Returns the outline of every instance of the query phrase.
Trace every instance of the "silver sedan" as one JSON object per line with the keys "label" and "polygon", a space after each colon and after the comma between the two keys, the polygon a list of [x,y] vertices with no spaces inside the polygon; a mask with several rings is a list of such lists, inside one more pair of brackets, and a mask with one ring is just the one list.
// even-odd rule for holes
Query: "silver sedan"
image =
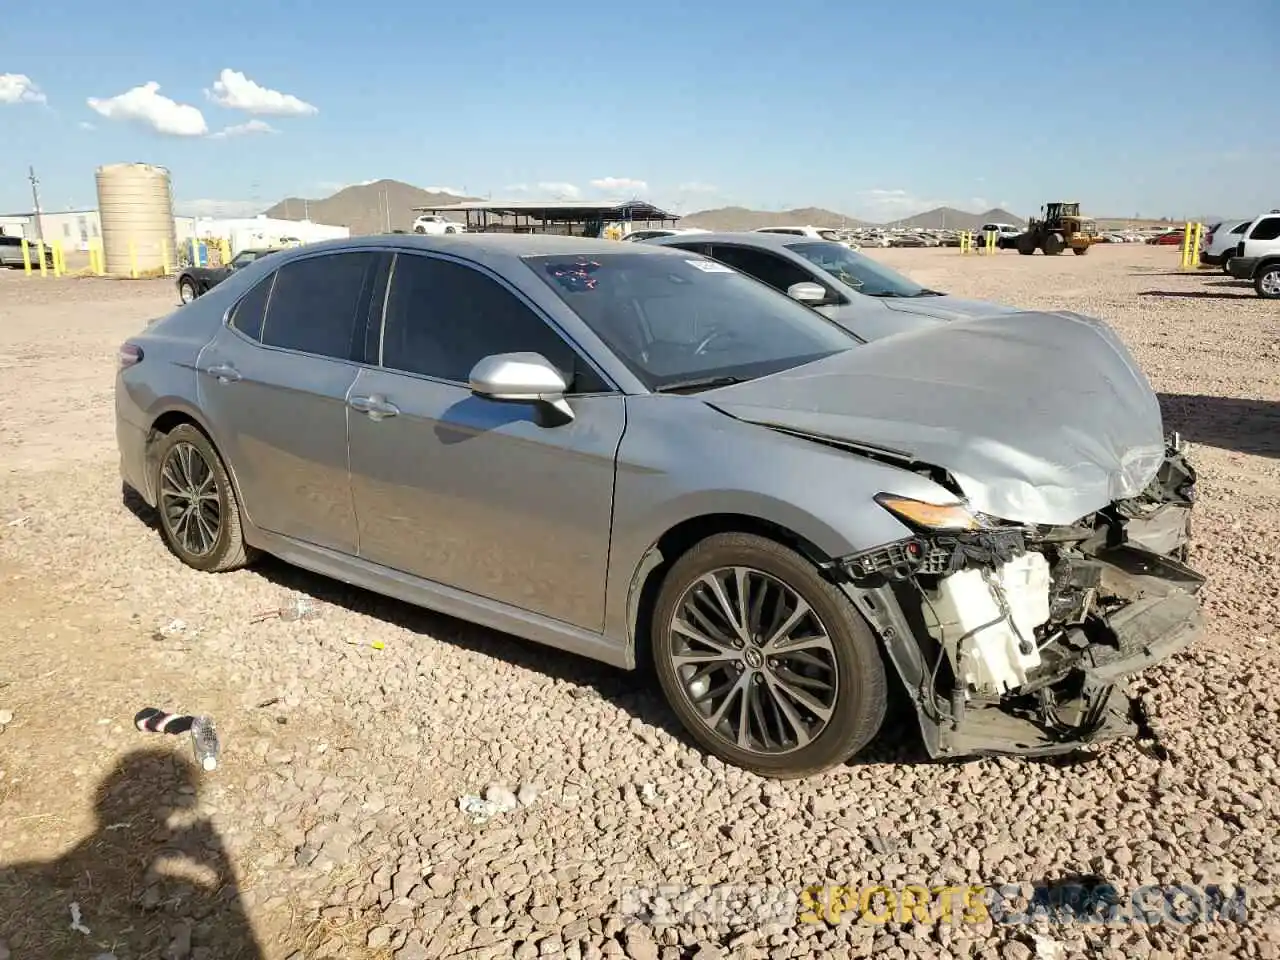
{"label": "silver sedan", "polygon": [[1125,677],[1187,645],[1199,626],[1198,576],[1183,564],[1195,475],[1177,443],[1165,443],[1157,401],[1125,348],[1103,323],[1073,314],[1034,314],[1032,323],[976,318],[866,344],[818,312],[708,257],[658,246],[542,236],[393,236],[327,242],[267,255],[121,345],[115,393],[122,478],[158,511],[163,538],[181,562],[210,573],[234,570],[265,551],[304,568],[628,670],[650,660],[671,707],[699,745],[727,761],[770,776],[804,776],[859,752],[881,728],[891,682],[908,692],[930,754],[1053,753],[1096,738],[1144,733],[1122,690]]}

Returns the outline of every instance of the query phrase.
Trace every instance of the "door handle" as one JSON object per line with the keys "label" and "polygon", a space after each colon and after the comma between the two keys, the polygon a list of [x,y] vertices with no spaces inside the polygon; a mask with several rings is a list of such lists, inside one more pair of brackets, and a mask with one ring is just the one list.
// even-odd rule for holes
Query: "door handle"
{"label": "door handle", "polygon": [[348,405],[353,409],[366,414],[371,419],[376,421],[397,415],[400,411],[398,407],[379,394],[375,394],[368,396],[353,396],[349,398]]}
{"label": "door handle", "polygon": [[229,383],[241,380],[241,375],[235,367],[227,364],[220,364],[206,368],[205,373],[210,376],[214,377],[223,383]]}

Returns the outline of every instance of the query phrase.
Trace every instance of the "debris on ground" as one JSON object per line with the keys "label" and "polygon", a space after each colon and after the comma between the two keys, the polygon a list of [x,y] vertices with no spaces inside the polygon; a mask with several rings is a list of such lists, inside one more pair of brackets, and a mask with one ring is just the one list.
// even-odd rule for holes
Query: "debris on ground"
{"label": "debris on ground", "polygon": [[2,729],[14,720],[14,715],[12,711],[5,709],[0,711],[0,729]]}
{"label": "debris on ground", "polygon": [[74,901],[69,904],[69,909],[71,918],[70,929],[86,936],[92,935],[90,929],[82,923],[82,917],[80,904]]}
{"label": "debris on ground", "polygon": [[496,805],[500,812],[509,812],[519,807],[519,802],[515,794],[504,785],[495,782],[490,784],[486,788],[484,796],[486,801]]}
{"label": "debris on ground", "polygon": [[321,619],[324,614],[324,605],[308,597],[298,597],[288,603],[276,609],[261,612],[251,617],[249,623],[257,623],[273,619],[278,619],[284,622],[305,621]]}
{"label": "debris on ground", "polygon": [[187,631],[188,627],[187,623],[181,618],[172,618],[156,628],[152,635],[154,639],[158,640],[165,639],[170,639],[183,634]]}
{"label": "debris on ground", "polygon": [[30,517],[23,515],[7,522],[6,526],[12,528],[20,528],[25,526],[30,522]]}
{"label": "debris on ground", "polygon": [[540,794],[540,790],[537,785],[530,783],[525,783],[520,788],[517,794],[517,800],[522,807],[529,807],[535,802]]}
{"label": "debris on ground", "polygon": [[465,795],[459,798],[459,809],[468,816],[473,824],[483,824],[503,811],[497,804],[475,795]]}
{"label": "debris on ground", "polygon": [[1064,960],[1066,953],[1066,948],[1063,944],[1049,937],[1038,934],[1032,934],[1032,939],[1035,949],[1035,960]]}
{"label": "debris on ground", "polygon": [[203,770],[210,771],[216,768],[220,746],[214,722],[211,717],[167,712],[155,707],[147,707],[139,711],[134,718],[134,724],[140,731],[166,733],[175,735],[190,732],[196,762]]}

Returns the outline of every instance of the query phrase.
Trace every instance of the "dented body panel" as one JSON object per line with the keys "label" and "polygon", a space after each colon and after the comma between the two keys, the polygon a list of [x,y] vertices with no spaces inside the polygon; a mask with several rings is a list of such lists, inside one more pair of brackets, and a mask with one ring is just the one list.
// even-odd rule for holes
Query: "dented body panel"
{"label": "dented body panel", "polygon": [[1158,400],[1126,347],[1104,323],[1074,313],[1027,313],[955,322],[933,330],[898,335],[785,372],[704,393],[702,399],[736,418],[821,438],[886,447],[907,460],[942,467],[951,474],[972,508],[995,517],[1029,523],[1066,524],[1115,500],[1137,496],[1150,481],[1164,460],[1165,445]]}

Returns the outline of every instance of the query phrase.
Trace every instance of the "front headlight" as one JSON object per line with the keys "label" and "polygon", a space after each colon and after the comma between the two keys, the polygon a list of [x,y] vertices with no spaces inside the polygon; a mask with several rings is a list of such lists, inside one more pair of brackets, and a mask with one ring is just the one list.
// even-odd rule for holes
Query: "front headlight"
{"label": "front headlight", "polygon": [[941,505],[883,493],[874,497],[877,503],[913,527],[936,531],[981,529],[983,525],[975,515],[962,503],[945,504]]}

